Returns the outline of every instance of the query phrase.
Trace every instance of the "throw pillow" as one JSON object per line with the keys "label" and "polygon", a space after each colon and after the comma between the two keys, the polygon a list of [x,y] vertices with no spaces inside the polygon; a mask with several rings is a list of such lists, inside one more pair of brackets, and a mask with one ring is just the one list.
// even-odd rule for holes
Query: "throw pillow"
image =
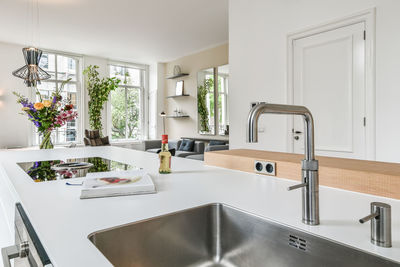
{"label": "throw pillow", "polygon": [[194,148],[194,140],[184,139],[181,143],[181,144],[178,150],[181,151],[183,151],[192,152]]}
{"label": "throw pillow", "polygon": [[211,140],[209,143],[210,146],[219,145],[224,145],[227,143],[225,141]]}

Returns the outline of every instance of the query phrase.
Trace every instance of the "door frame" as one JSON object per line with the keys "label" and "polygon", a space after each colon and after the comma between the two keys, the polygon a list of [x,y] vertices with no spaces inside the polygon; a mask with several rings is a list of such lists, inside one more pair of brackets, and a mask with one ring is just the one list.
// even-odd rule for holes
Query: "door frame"
{"label": "door frame", "polygon": [[[375,40],[376,8],[371,8],[345,17],[294,32],[287,35],[287,86],[286,91],[288,104],[294,104],[294,81],[293,77],[294,73],[293,69],[294,67],[294,41],[302,38],[348,26],[358,23],[363,22],[365,26],[366,37],[365,44],[365,93],[366,141],[366,160],[375,160],[376,156],[376,112],[375,73]],[[287,151],[293,153],[294,149],[294,141],[290,130],[293,129],[293,116],[288,116],[287,123]]]}

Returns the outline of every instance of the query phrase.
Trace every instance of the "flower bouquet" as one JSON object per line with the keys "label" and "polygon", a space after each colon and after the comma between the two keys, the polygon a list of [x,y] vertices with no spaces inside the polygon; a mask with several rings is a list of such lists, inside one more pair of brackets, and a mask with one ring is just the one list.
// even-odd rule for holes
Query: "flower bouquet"
{"label": "flower bouquet", "polygon": [[66,83],[70,82],[70,79],[65,81],[61,84],[60,88],[55,90],[55,92],[51,95],[51,99],[46,99],[37,91],[36,93],[39,97],[39,102],[34,103],[30,102],[27,97],[15,92],[12,93],[17,96],[17,103],[19,103],[23,106],[22,110],[24,115],[27,115],[29,120],[33,122],[42,138],[40,145],[40,149],[49,149],[53,148],[53,144],[51,140],[51,134],[54,129],[62,127],[69,121],[76,119],[78,115],[69,99],[63,100],[61,93]]}

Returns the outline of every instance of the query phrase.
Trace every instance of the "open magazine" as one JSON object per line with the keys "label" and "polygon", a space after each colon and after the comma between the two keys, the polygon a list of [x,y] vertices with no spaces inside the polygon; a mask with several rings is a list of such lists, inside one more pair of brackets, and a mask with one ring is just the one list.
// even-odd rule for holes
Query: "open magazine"
{"label": "open magazine", "polygon": [[82,199],[104,197],[121,196],[128,195],[141,194],[156,193],[156,188],[150,176],[147,172],[140,170],[132,170],[128,171],[117,171],[93,173],[88,173],[84,182],[80,198]]}

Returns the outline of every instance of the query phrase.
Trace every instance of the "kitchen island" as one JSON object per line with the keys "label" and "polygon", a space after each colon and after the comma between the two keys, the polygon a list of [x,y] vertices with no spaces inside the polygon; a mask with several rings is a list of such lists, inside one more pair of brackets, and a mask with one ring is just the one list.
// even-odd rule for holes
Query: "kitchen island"
{"label": "kitchen island", "polygon": [[[309,226],[301,223],[301,190],[288,192],[287,187],[295,184],[295,181],[213,167],[205,166],[199,161],[173,157],[172,162],[173,173],[166,175],[158,175],[158,158],[156,154],[108,146],[110,147],[91,147],[67,149],[20,151],[8,151],[0,152],[0,187],[1,191],[0,198],[9,224],[13,223],[14,203],[20,201],[54,266],[62,267],[111,266],[111,264],[89,240],[87,236],[96,231],[161,215],[211,203],[223,203],[289,226],[349,245],[374,254],[400,262],[400,201],[386,198],[320,186],[320,214],[321,224],[317,226]],[[64,180],[60,180],[36,183],[15,163],[20,162],[47,160],[64,160],[78,157],[102,157],[142,168],[150,174],[159,191],[155,194],[80,200],[80,186],[67,186]],[[370,224],[360,224],[357,220],[369,214],[372,201],[386,202],[392,206],[392,228],[393,248],[377,247],[370,243]],[[68,180],[70,182],[82,181],[82,177]]]}

